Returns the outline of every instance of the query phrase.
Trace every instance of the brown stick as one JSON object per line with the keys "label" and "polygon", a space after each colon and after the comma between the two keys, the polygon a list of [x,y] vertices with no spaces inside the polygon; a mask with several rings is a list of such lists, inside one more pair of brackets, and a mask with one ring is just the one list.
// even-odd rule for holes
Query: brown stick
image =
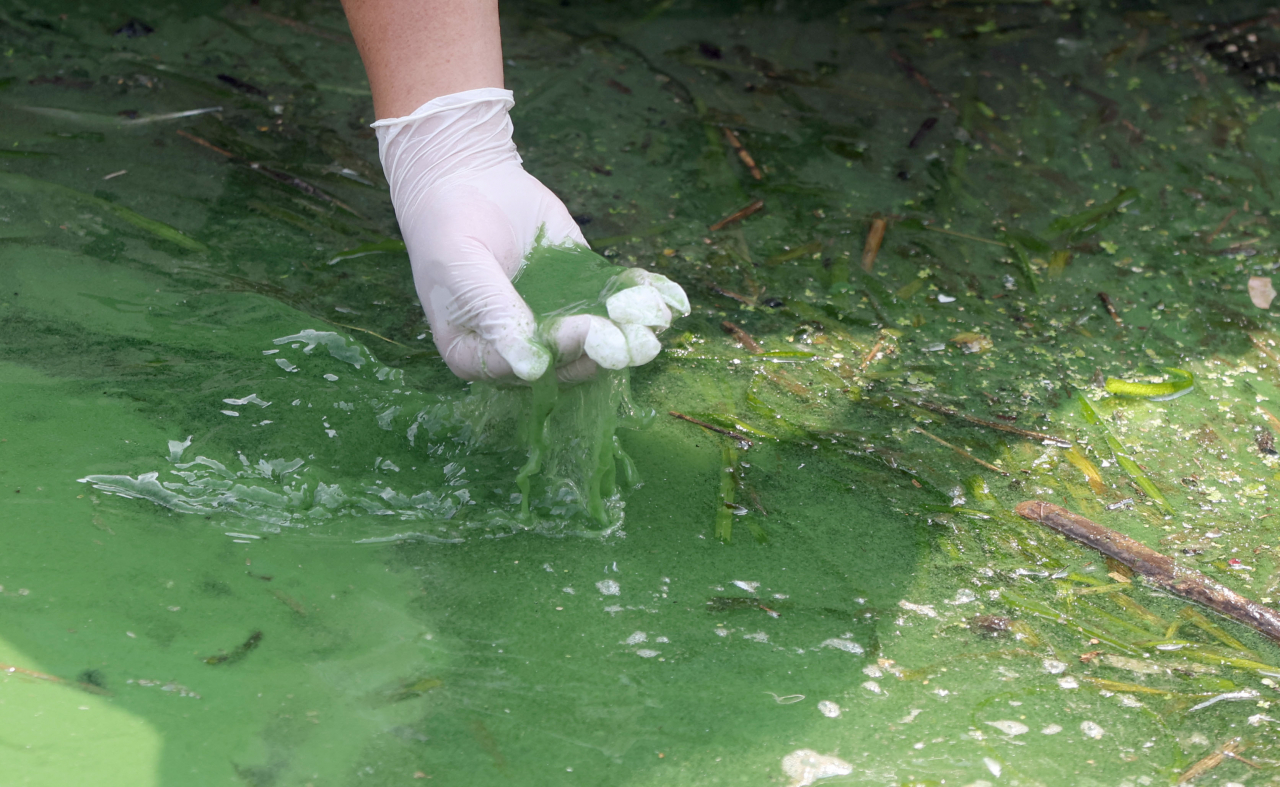
{"label": "brown stick", "polygon": [[1192,781],[1222,763],[1226,757],[1235,755],[1242,747],[1238,737],[1227,742],[1210,754],[1194,764],[1178,778],[1177,783],[1182,784]]}
{"label": "brown stick", "polygon": [[725,289],[716,284],[712,283],[709,288],[721,295],[751,306],[756,306],[755,300],[731,291]]}
{"label": "brown stick", "polygon": [[985,461],[980,459],[961,448],[933,435],[918,427],[913,427],[913,431],[917,432],[952,450],[958,454],[967,458],[1003,476],[1008,476],[1009,473]]}
{"label": "brown stick", "polygon": [[722,322],[722,329],[727,333],[731,335],[749,352],[753,354],[759,354],[765,352],[765,349],[752,338],[744,329],[732,322],[727,320]]}
{"label": "brown stick", "polygon": [[734,131],[727,127],[722,127],[725,136],[730,145],[736,152],[740,160],[746,165],[755,180],[762,180],[762,173],[753,158],[743,145]]}
{"label": "brown stick", "polygon": [[1280,356],[1265,346],[1263,342],[1255,336],[1250,334],[1251,341],[1259,351],[1278,364],[1280,364]]}
{"label": "brown stick", "polygon": [[910,77],[927,90],[946,108],[953,112],[957,112],[956,108],[946,96],[932,85],[929,80],[898,52],[890,50],[890,57],[902,67]]}
{"label": "brown stick", "polygon": [[1109,296],[1104,292],[1099,291],[1098,296],[1109,314],[1118,327],[1123,328],[1125,327],[1121,318],[1114,306]]}
{"label": "brown stick", "polygon": [[859,372],[865,371],[869,364],[874,360],[877,353],[884,347],[886,341],[882,335],[864,358],[859,367]]}
{"label": "brown stick", "polygon": [[1015,427],[970,416],[954,409],[923,400],[916,400],[914,403],[921,407],[946,415],[956,417],[978,425],[1017,435],[1038,441],[1051,443],[1061,447],[1069,447],[1073,444],[1069,440],[1051,435],[1036,432]]}
{"label": "brown stick", "polygon": [[742,442],[751,443],[751,439],[746,436],[739,433],[716,426],[675,411],[669,411],[669,415],[696,425],[713,432],[731,437]]}
{"label": "brown stick", "polygon": [[92,684],[80,682],[71,682],[56,676],[7,664],[0,663],[0,675],[8,675],[17,674],[39,680],[61,685],[68,685],[96,694],[109,696],[110,692]]}
{"label": "brown stick", "polygon": [[715,232],[729,225],[737,222],[761,210],[764,206],[763,200],[756,199],[751,203],[708,227],[710,231]]}
{"label": "brown stick", "polygon": [[1049,527],[1126,565],[1151,583],[1182,597],[1196,602],[1253,628],[1274,641],[1280,642],[1280,613],[1243,597],[1200,572],[1177,565],[1173,559],[1151,549],[1127,536],[1072,513],[1059,506],[1041,501],[1025,501],[1016,506],[1015,511],[1021,516]]}
{"label": "brown stick", "polygon": [[232,159],[237,158],[236,155],[201,138],[182,129],[178,129],[175,133],[206,148]]}
{"label": "brown stick", "polygon": [[1217,236],[1219,234],[1225,229],[1231,219],[1235,216],[1239,209],[1233,208],[1219,224],[1211,234],[1205,238],[1204,245],[1210,245]]}
{"label": "brown stick", "polygon": [[871,271],[885,234],[887,223],[884,218],[875,218],[872,222],[866,238],[862,255],[862,269],[867,272]]}

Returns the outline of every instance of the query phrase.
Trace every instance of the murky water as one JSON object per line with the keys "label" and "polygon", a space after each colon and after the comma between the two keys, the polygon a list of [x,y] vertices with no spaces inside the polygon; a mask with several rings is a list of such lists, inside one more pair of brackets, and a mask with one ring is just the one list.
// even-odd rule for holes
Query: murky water
{"label": "murky water", "polygon": [[[1119,530],[1264,603],[1280,598],[1276,495],[1280,333],[1246,287],[1280,266],[1272,234],[1280,131],[1274,20],[1254,3],[664,3],[503,4],[508,80],[525,165],[562,195],[592,244],[613,262],[663,272],[688,290],[695,312],[664,334],[665,353],[630,376],[563,392],[559,439],[524,514],[517,475],[529,456],[517,428],[532,392],[471,388],[451,377],[430,343],[377,163],[366,82],[337,4],[0,6],[0,708],[0,783],[34,785],[662,784],[896,784],[1149,785],[1202,769],[1198,784],[1274,781],[1280,649],[1249,629],[1146,586],[1100,556],[1012,514],[1015,502],[1044,498]],[[1180,384],[1184,375],[1195,376],[1191,393],[1164,402],[1106,393],[1105,378]],[[617,494],[584,495],[604,457],[613,462]],[[863,252],[877,219],[887,228],[879,251]],[[711,230],[758,199],[764,207]]]}

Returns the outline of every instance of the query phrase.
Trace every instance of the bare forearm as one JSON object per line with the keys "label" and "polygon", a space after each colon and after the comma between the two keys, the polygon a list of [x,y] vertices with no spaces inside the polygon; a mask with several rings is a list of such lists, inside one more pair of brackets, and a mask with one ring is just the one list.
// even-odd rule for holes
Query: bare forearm
{"label": "bare forearm", "polygon": [[472,89],[503,86],[502,54],[497,0],[343,0],[343,6],[367,72],[373,95],[375,114],[378,119],[404,116],[435,97]]}

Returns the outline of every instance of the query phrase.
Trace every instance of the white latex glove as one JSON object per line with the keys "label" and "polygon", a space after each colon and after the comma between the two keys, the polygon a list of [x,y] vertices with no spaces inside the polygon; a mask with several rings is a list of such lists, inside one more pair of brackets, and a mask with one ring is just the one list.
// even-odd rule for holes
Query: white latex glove
{"label": "white latex glove", "polygon": [[559,319],[543,341],[538,338],[535,317],[510,283],[536,239],[553,244],[572,242],[588,245],[560,199],[523,169],[513,141],[509,111],[514,103],[511,91],[487,87],[435,98],[408,116],[375,122],[380,155],[412,266],[416,288],[442,357],[454,373],[466,380],[517,378],[529,381],[539,379],[554,359],[562,380],[586,379],[598,365],[613,369],[649,362],[661,348],[653,332],[668,326],[673,311],[688,315],[690,305],[682,289],[665,277],[633,268],[618,278],[625,287],[606,301],[609,318],[583,315]]}

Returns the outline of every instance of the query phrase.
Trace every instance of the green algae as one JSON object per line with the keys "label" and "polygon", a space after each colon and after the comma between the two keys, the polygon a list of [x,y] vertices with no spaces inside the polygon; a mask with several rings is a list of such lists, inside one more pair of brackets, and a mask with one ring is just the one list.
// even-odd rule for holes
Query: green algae
{"label": "green algae", "polygon": [[[621,524],[616,512],[618,463],[627,470],[626,485],[633,486],[639,482],[614,433],[622,421],[621,410],[629,410],[629,370],[599,370],[590,381],[566,387],[557,380],[554,362],[545,374],[530,385],[517,429],[520,441],[527,448],[528,458],[515,478],[522,495],[521,508],[523,516],[530,517],[530,503],[536,493],[532,485],[533,477],[548,473],[573,487],[588,515],[607,531]],[[539,334],[548,346],[555,346],[549,335],[559,317],[583,314],[607,316],[605,305],[614,278],[624,270],[583,246],[537,243],[526,256],[514,280],[517,291],[539,320]]]}

